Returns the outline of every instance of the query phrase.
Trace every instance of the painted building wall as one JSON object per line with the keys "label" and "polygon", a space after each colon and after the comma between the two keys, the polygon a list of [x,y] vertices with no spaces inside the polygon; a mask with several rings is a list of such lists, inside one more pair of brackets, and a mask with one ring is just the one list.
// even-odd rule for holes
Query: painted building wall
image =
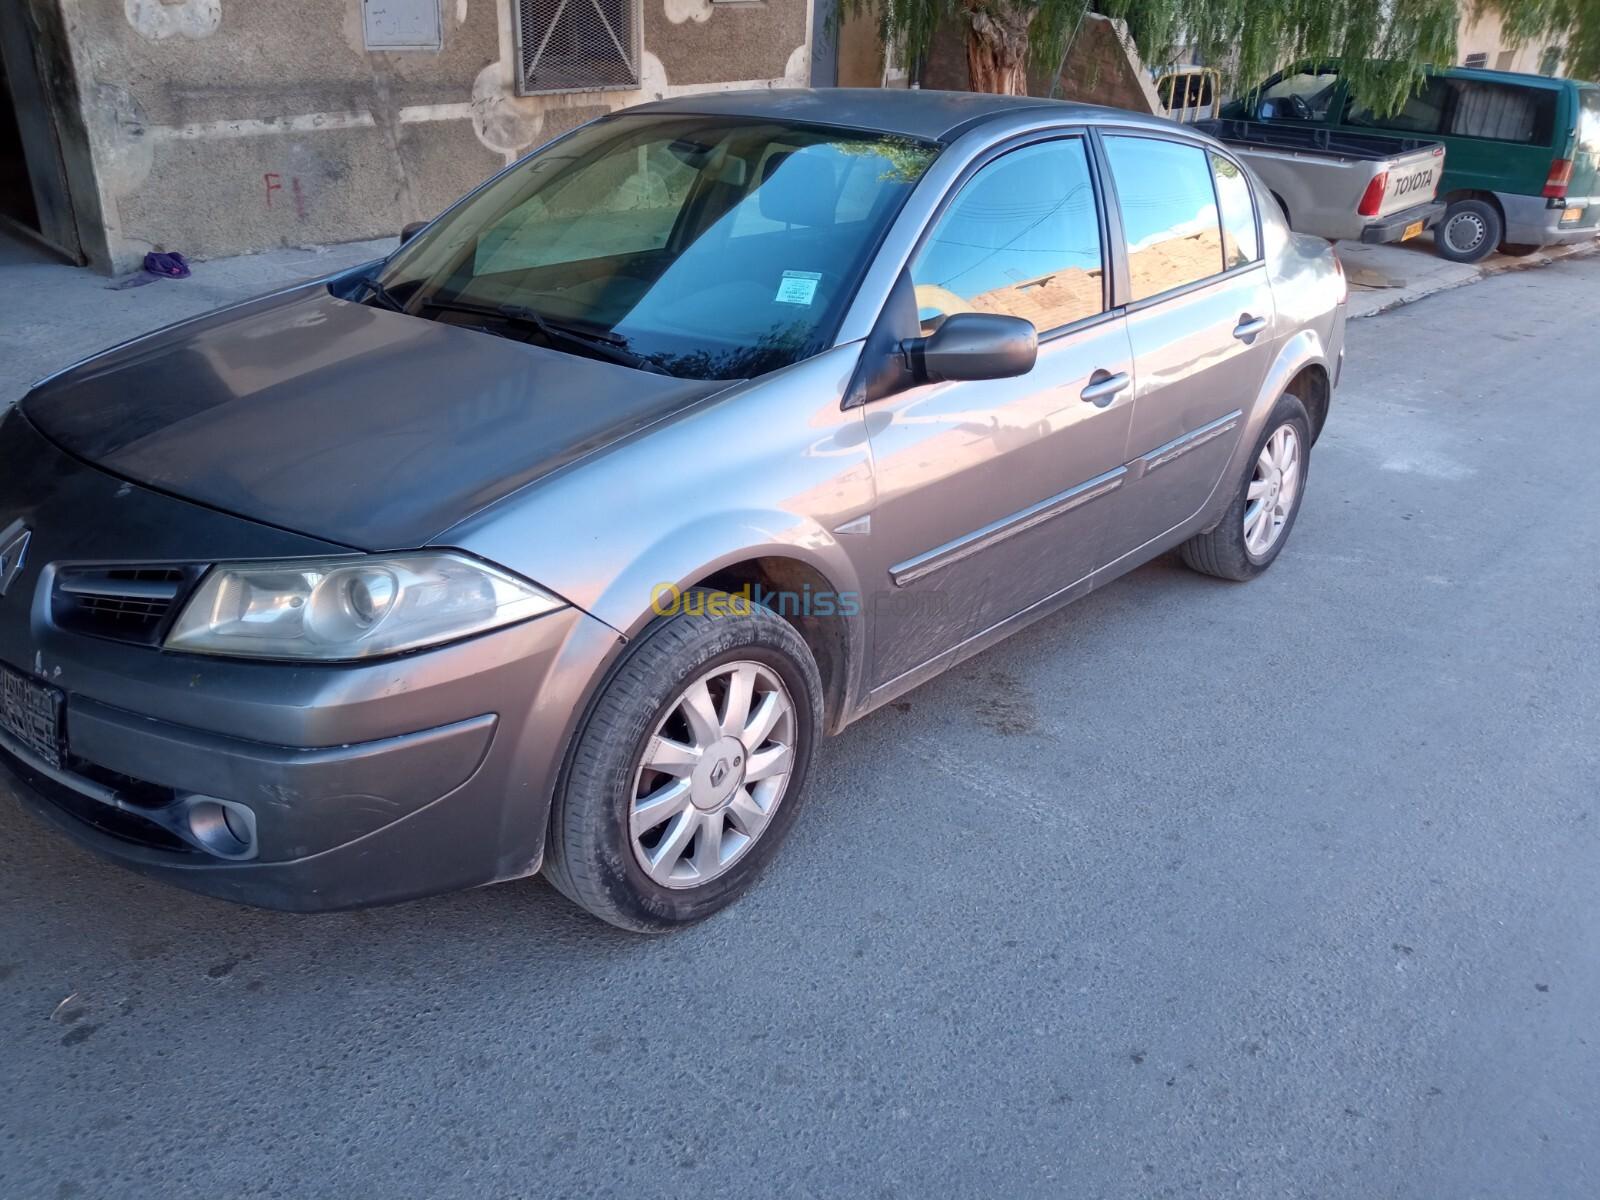
{"label": "painted building wall", "polygon": [[[1539,73],[1546,60],[1547,44],[1531,42],[1520,46],[1513,45],[1505,35],[1498,15],[1492,12],[1474,14],[1470,8],[1464,6],[1458,34],[1457,63],[1465,64],[1470,56],[1480,54],[1484,56],[1484,66],[1491,69],[1531,73]],[[1558,63],[1554,74],[1562,74]],[[1560,46],[1559,38],[1554,45]]]}
{"label": "painted building wall", "polygon": [[806,85],[809,72],[810,0],[643,0],[640,84],[637,90],[517,97],[511,0],[440,0],[441,46],[436,50],[372,51],[365,47],[363,6],[384,0],[60,0],[88,128],[105,235],[103,249],[89,251],[99,267],[126,270],[155,248],[203,257],[387,235],[413,220],[433,216],[469,188],[538,144],[597,115],[650,99],[729,87]]}

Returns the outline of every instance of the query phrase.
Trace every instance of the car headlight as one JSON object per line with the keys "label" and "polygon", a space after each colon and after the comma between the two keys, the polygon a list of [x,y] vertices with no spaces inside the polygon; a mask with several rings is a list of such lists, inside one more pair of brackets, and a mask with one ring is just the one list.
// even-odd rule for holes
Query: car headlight
{"label": "car headlight", "polygon": [[165,640],[167,649],[216,655],[278,659],[347,660],[373,658],[440,644],[541,615],[565,606],[562,600],[500,570],[457,554],[431,553],[378,557],[351,557],[216,565],[206,574]]}

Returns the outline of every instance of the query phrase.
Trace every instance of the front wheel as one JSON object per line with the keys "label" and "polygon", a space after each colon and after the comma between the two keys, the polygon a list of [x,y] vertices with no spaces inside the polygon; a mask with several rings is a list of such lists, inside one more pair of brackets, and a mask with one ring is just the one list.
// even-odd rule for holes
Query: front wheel
{"label": "front wheel", "polygon": [[1201,573],[1236,581],[1249,580],[1265,571],[1283,549],[1300,508],[1308,473],[1311,441],[1309,419],[1299,398],[1286,394],[1279,399],[1258,441],[1232,503],[1217,527],[1185,542],[1179,551],[1185,564]]}
{"label": "front wheel", "polygon": [[707,590],[684,593],[678,611],[653,623],[606,685],[581,733],[551,817],[544,873],[560,891],[595,915],[630,931],[660,932],[702,919],[730,905],[752,884],[794,823],[822,716],[820,675],[805,641],[782,618],[742,597]]}

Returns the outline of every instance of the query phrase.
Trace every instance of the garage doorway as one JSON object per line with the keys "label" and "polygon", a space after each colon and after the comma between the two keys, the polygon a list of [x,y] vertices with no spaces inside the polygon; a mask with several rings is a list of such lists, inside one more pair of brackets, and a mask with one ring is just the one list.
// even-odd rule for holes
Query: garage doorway
{"label": "garage doorway", "polygon": [[34,22],[37,7],[12,0],[0,0],[0,226],[15,230],[80,264],[86,261],[58,127],[58,103],[44,85],[45,39]]}

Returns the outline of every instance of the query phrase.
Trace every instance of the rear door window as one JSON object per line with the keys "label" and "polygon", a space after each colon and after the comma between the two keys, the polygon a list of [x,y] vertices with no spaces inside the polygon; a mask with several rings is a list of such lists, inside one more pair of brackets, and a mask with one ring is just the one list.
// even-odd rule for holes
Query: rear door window
{"label": "rear door window", "polygon": [[1142,300],[1207,278],[1223,271],[1223,238],[1208,152],[1197,146],[1144,137],[1111,136],[1104,139],[1117,193],[1127,251],[1133,301]]}
{"label": "rear door window", "polygon": [[1249,181],[1239,166],[1222,155],[1211,153],[1210,157],[1222,227],[1224,269],[1232,269],[1257,261],[1261,254],[1254,204]]}

